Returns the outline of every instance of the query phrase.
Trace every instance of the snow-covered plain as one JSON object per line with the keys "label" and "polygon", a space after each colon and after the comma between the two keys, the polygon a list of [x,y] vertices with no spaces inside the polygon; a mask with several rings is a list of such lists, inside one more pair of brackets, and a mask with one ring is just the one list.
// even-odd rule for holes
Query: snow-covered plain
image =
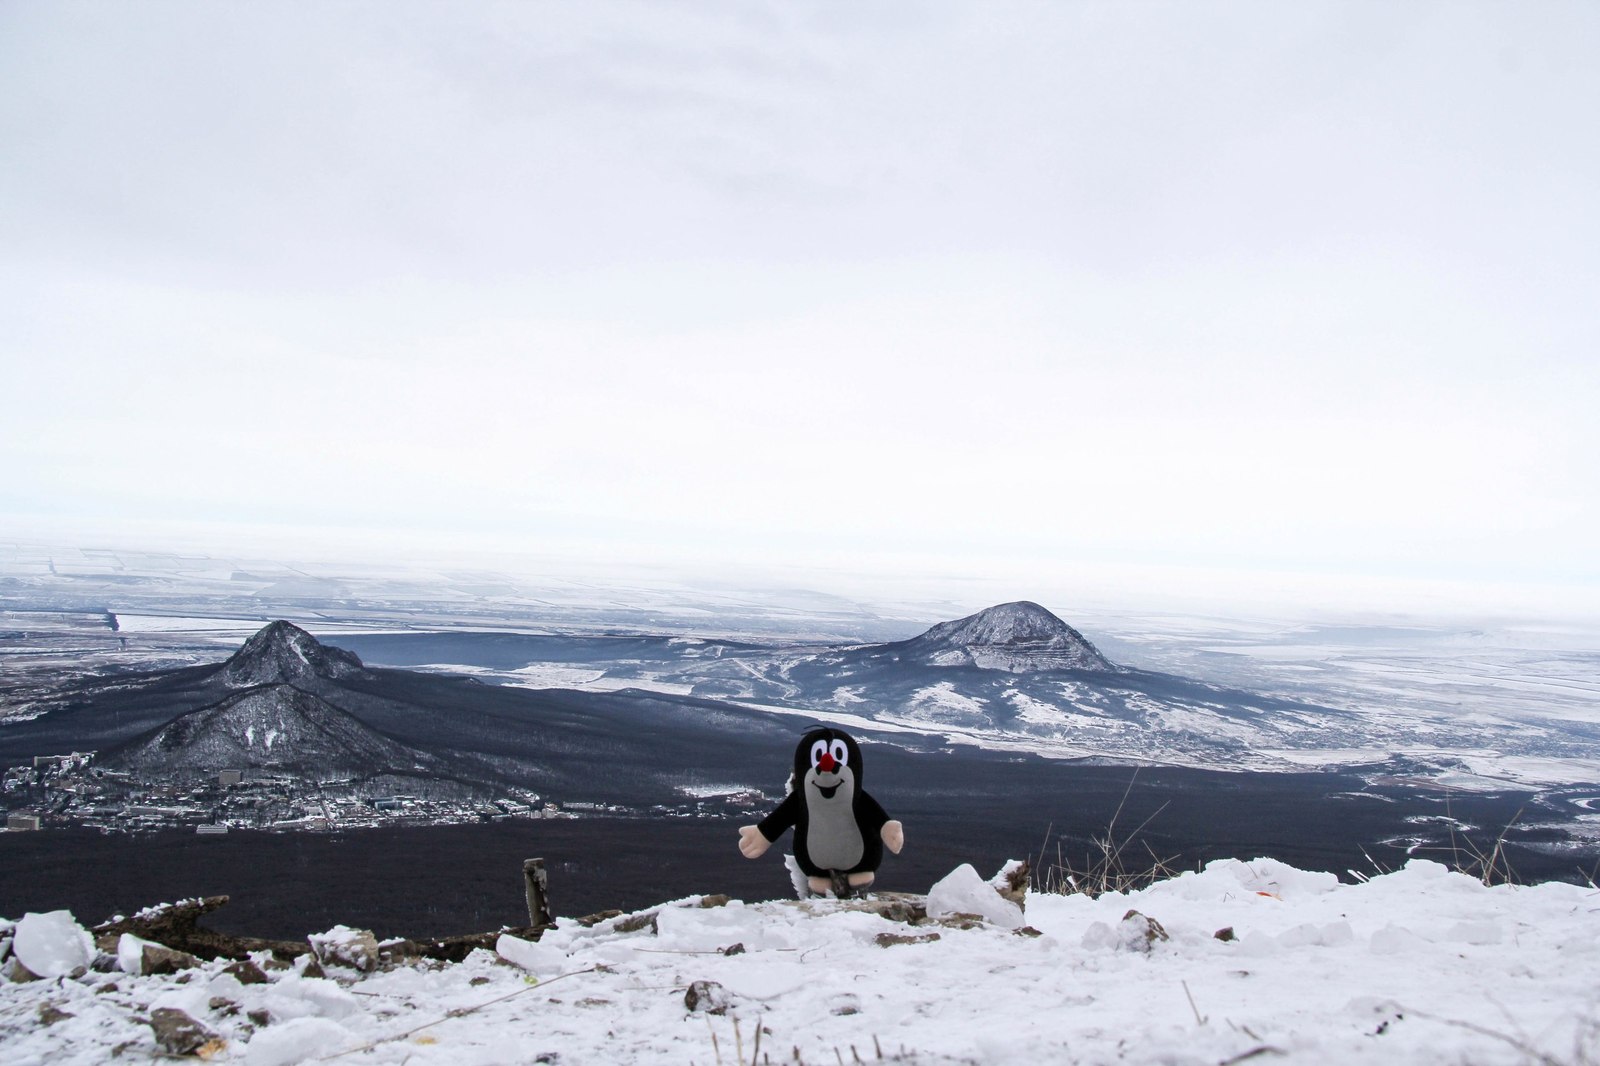
{"label": "snow-covered plain", "polygon": [[[975,1063],[1049,1062],[1584,1063],[1600,1058],[1600,891],[1564,884],[1489,887],[1425,860],[1357,885],[1264,860],[1220,862],[1128,895],[1029,896],[1023,930],[957,920],[912,926],[830,901],[742,903],[705,907],[698,896],[661,906],[650,923],[614,919],[589,929],[566,920],[536,944],[502,938],[499,954],[480,950],[461,963],[408,966],[368,974],[330,966],[327,979],[276,971],[267,984],[241,984],[215,963],[167,977],[97,972],[0,985],[0,1056],[11,1066],[147,1061],[156,1053],[148,1018],[159,1007],[183,1009],[227,1042],[214,1059],[262,1066],[311,1061],[382,1063],[856,1062]],[[59,966],[80,943],[59,919],[34,917],[0,934]],[[1130,909],[1159,922],[1160,935]]]}

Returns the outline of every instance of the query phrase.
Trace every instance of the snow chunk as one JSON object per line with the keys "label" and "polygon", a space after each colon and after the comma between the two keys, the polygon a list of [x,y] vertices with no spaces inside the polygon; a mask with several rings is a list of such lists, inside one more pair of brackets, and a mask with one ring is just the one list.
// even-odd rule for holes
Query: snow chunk
{"label": "snow chunk", "polygon": [[1428,941],[1407,928],[1390,923],[1371,934],[1370,947],[1372,953],[1379,955],[1398,955],[1411,956],[1431,946]]}
{"label": "snow chunk", "polygon": [[86,969],[94,960],[96,952],[93,937],[76,922],[70,911],[60,910],[43,913],[27,912],[15,927],[12,949],[18,961],[38,977],[55,977],[68,975],[81,967]]}
{"label": "snow chunk", "polygon": [[993,885],[983,879],[971,864],[962,864],[931,888],[927,898],[927,911],[930,917],[938,918],[960,913],[975,914],[996,925],[1011,929],[1020,928],[1023,923],[1023,912],[1018,906],[1000,896]]}
{"label": "snow chunk", "polygon": [[1200,873],[1186,872],[1167,884],[1182,898],[1197,901],[1214,901],[1241,895],[1252,895],[1280,900],[1299,899],[1321,895],[1337,890],[1340,886],[1336,874],[1299,870],[1275,859],[1259,858],[1248,862],[1235,859],[1214,860]]}
{"label": "snow chunk", "polygon": [[1311,946],[1319,946],[1330,947],[1353,943],[1356,939],[1354,931],[1348,920],[1321,924],[1309,923],[1298,925],[1277,936],[1278,944],[1285,948],[1297,948]]}
{"label": "snow chunk", "polygon": [[120,969],[124,972],[133,975],[142,974],[143,949],[146,945],[152,943],[129,933],[123,933],[118,940],[117,956]]}
{"label": "snow chunk", "polygon": [[314,1060],[341,1050],[352,1041],[350,1034],[343,1026],[324,1018],[301,1016],[256,1032],[248,1045],[244,1061],[250,1066],[284,1066]]}
{"label": "snow chunk", "polygon": [[1446,933],[1446,940],[1480,946],[1490,946],[1502,943],[1502,937],[1499,925],[1492,920],[1456,922]]}
{"label": "snow chunk", "polygon": [[536,974],[552,975],[561,972],[566,960],[566,954],[561,949],[540,942],[530,941],[503,933],[496,941],[495,950],[499,956],[512,964]]}

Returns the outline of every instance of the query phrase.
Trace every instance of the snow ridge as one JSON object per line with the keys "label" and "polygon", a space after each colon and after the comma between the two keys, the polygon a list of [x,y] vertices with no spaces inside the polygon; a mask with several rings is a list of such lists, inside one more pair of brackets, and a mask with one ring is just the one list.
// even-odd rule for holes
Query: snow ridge
{"label": "snow ridge", "polygon": [[563,918],[536,943],[508,935],[458,964],[355,968],[331,958],[311,972],[309,955],[245,984],[220,959],[174,974],[100,972],[88,935],[63,911],[0,922],[0,952],[55,978],[0,983],[0,1040],[9,1062],[96,1066],[122,1054],[144,1062],[159,1052],[151,1025],[157,1010],[183,1011],[223,1044],[227,1061],[278,1065],[342,1056],[373,1066],[558,1061],[564,1065],[729,1061],[761,1034],[761,1052],[809,1063],[884,1059],[918,1063],[1113,1062],[1472,1063],[1593,1062],[1600,1056],[1600,937],[1592,889],[1560,883],[1493,887],[1425,860],[1356,885],[1259,858],[1221,861],[1129,894],[1027,896],[1022,928],[968,916],[975,899],[991,889],[969,870],[944,879],[955,914],[915,926],[829,900],[746,903],[697,896],[587,926]]}

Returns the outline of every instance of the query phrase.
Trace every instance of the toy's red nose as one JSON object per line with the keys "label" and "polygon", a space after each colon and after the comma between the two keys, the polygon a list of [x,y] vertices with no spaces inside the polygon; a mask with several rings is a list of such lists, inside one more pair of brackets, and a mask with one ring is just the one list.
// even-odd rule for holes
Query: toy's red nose
{"label": "toy's red nose", "polygon": [[820,758],[817,765],[818,770],[824,773],[832,773],[838,768],[839,764],[832,754],[825,752]]}

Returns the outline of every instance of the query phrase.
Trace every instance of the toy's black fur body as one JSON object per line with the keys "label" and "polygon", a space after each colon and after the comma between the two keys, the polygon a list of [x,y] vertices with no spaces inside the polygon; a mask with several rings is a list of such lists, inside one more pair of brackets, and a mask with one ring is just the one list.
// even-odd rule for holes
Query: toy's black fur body
{"label": "toy's black fur body", "polygon": [[[855,740],[840,730],[821,728],[808,731],[796,749],[792,792],[757,828],[768,842],[775,842],[787,828],[794,828],[793,854],[801,870],[810,877],[825,877],[877,871],[883,857],[882,831],[889,819],[882,806],[862,789],[862,758]],[[833,757],[831,763],[824,759],[820,770],[815,752],[821,750]]]}

